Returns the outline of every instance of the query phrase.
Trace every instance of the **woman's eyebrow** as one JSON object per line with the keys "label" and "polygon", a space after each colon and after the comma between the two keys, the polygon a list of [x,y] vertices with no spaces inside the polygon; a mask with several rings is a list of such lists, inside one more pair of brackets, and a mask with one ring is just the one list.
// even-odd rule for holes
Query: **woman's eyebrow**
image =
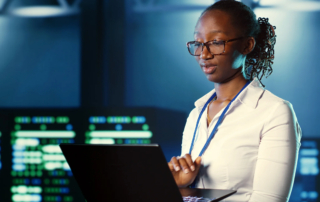
{"label": "woman's eyebrow", "polygon": [[[220,30],[213,30],[209,32],[210,34],[213,33],[226,33]],[[194,34],[198,34],[201,32],[195,31]]]}

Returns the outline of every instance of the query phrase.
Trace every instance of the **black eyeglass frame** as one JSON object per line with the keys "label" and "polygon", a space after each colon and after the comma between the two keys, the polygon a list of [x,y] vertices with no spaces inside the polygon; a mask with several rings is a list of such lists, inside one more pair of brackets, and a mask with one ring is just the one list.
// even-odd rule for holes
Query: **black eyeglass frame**
{"label": "black eyeglass frame", "polygon": [[[237,38],[231,39],[223,41],[219,41],[219,42],[223,42],[224,48],[222,53],[216,54],[212,54],[209,47],[210,42],[212,45],[212,42],[217,42],[216,40],[208,41],[204,43],[202,43],[197,41],[193,41],[187,42],[187,46],[189,53],[193,56],[200,56],[203,50],[203,49],[205,45],[208,51],[209,51],[211,55],[223,55],[221,54],[225,53],[225,47],[226,43],[238,40],[245,38],[247,37],[239,37]],[[192,54],[189,47],[189,44],[195,44],[193,43],[198,43],[202,45],[202,48],[200,54],[196,55]]]}

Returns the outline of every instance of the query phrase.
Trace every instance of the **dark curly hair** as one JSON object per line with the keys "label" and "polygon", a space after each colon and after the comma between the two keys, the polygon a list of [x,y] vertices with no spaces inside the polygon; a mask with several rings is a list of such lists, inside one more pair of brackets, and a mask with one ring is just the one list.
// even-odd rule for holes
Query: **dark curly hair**
{"label": "dark curly hair", "polygon": [[268,18],[260,18],[256,19],[256,15],[254,13],[249,7],[242,3],[237,1],[231,0],[220,0],[212,5],[205,9],[202,14],[208,11],[213,10],[219,10],[223,11],[227,13],[231,16],[233,20],[232,24],[237,28],[244,31],[244,36],[251,36],[255,38],[256,42],[255,47],[252,52],[248,54],[245,63],[245,73],[251,80],[255,77],[257,77],[262,85],[261,80],[263,76],[268,77],[273,71],[272,66],[274,58],[274,46],[276,42],[276,38],[275,31],[276,27],[271,25],[268,21]]}

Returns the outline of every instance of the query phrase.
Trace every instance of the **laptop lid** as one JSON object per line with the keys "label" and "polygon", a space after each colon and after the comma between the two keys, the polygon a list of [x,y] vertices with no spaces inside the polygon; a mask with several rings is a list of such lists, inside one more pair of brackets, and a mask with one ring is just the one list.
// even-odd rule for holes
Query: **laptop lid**
{"label": "laptop lid", "polygon": [[158,145],[147,145],[143,146],[131,145],[87,145],[65,144],[60,144],[61,149],[86,200],[90,202],[110,201],[115,202],[120,201],[161,202],[165,201],[170,202],[182,202],[182,198],[173,178],[161,149]]}
{"label": "laptop lid", "polygon": [[94,145],[60,144],[61,149],[86,200],[89,202],[110,201],[115,202],[119,201],[160,202],[176,202],[183,201],[181,196],[194,196],[215,199],[214,201],[219,201],[235,193],[237,191],[229,190],[197,189],[189,189],[187,188],[179,190],[168,167],[166,160],[159,145]]}

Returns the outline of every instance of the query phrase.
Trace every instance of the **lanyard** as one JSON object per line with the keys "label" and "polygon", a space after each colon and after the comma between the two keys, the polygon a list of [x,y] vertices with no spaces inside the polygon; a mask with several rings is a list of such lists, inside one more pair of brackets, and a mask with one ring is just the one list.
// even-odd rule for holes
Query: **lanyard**
{"label": "lanyard", "polygon": [[[202,156],[208,146],[210,142],[214,136],[218,127],[221,123],[223,118],[225,115],[231,104],[244,89],[249,85],[250,81],[248,81],[244,86],[238,93],[230,102],[224,110],[218,120],[215,126],[206,142],[199,155],[200,156]],[[202,110],[199,115],[195,129],[192,141],[190,148],[189,154],[191,155],[192,150],[194,145],[194,142],[200,119],[208,104],[216,97],[216,93],[214,93],[205,104]]]}

